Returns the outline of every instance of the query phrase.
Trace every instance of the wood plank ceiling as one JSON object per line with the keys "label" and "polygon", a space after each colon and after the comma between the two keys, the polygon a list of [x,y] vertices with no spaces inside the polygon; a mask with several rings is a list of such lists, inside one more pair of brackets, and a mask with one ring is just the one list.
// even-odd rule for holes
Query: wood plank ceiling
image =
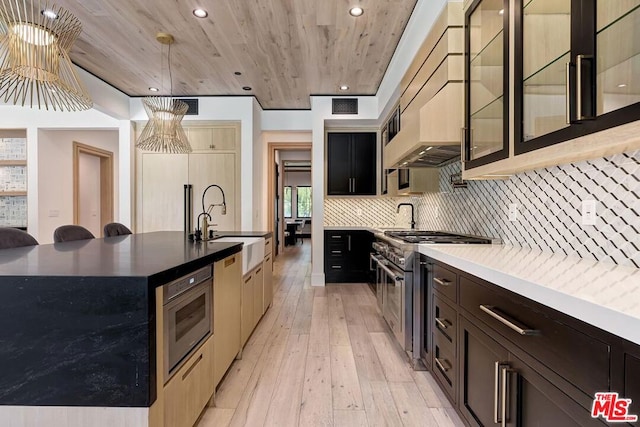
{"label": "wood plank ceiling", "polygon": [[[172,33],[177,41],[171,48],[173,83],[173,95],[184,96],[228,95],[255,95],[264,109],[310,109],[310,95],[348,94],[371,95],[375,94],[417,0],[110,0],[60,0],[56,3],[74,13],[83,24],[83,32],[72,49],[71,58],[78,65],[131,96],[150,96],[149,87],[158,87],[167,95],[170,89],[167,61],[168,49],[156,41],[155,34],[160,31]],[[351,17],[347,11],[356,4],[366,10],[360,18]],[[198,19],[191,12],[196,8],[205,8],[209,13],[208,18]],[[338,88],[343,84],[349,85],[349,91],[341,92]],[[251,91],[242,90],[244,86],[252,87]]]}

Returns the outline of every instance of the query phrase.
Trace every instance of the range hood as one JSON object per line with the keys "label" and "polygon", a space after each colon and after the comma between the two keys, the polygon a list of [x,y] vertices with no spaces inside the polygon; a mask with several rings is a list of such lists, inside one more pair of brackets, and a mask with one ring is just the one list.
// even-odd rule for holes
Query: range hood
{"label": "range hood", "polygon": [[401,131],[384,148],[384,169],[431,167],[439,167],[459,157],[461,152],[461,131],[463,120],[463,82],[448,82],[438,93],[420,108],[412,111],[408,108],[401,115]]}

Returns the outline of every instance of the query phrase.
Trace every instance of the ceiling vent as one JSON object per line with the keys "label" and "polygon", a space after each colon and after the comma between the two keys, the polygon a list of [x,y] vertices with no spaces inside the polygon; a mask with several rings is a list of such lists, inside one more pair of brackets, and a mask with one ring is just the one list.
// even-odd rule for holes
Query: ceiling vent
{"label": "ceiling vent", "polygon": [[358,98],[332,98],[332,114],[336,115],[339,114],[358,114]]}
{"label": "ceiling vent", "polygon": [[177,100],[179,100],[187,104],[188,108],[188,109],[185,115],[198,115],[199,113],[199,101],[197,98],[187,99],[180,98]]}

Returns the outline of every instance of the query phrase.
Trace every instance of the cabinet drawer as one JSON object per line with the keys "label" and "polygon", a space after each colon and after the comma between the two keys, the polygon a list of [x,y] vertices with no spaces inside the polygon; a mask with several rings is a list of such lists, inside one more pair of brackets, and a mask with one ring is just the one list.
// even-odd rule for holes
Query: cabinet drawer
{"label": "cabinet drawer", "polygon": [[609,358],[610,346],[560,321],[562,314],[541,306],[535,308],[534,302],[510,292],[491,288],[477,283],[461,275],[460,280],[460,302],[461,306],[528,353],[551,370],[577,387],[588,395],[593,396],[595,392],[609,389]]}
{"label": "cabinet drawer", "polygon": [[455,343],[457,335],[457,313],[450,305],[446,303],[439,297],[434,295],[433,302],[433,311],[434,315],[433,319],[432,330],[439,333],[451,343]]}
{"label": "cabinet drawer", "polygon": [[269,237],[265,239],[265,256],[272,253],[272,244],[273,238],[271,237]]}
{"label": "cabinet drawer", "polygon": [[433,289],[437,291],[444,296],[445,296],[455,303],[457,300],[457,275],[456,273],[437,264],[434,264],[432,277]]}
{"label": "cabinet drawer", "polygon": [[436,331],[433,333],[432,346],[432,352],[433,358],[432,369],[434,376],[438,379],[444,390],[452,400],[456,401],[457,369],[457,365],[455,355],[455,349],[452,343],[447,340],[443,335]]}
{"label": "cabinet drawer", "polygon": [[347,256],[346,251],[343,247],[334,245],[330,245],[327,249],[327,253],[330,258],[341,258]]}
{"label": "cabinet drawer", "polygon": [[340,259],[329,259],[327,262],[327,269],[326,273],[339,273],[345,271],[347,264],[346,260]]}

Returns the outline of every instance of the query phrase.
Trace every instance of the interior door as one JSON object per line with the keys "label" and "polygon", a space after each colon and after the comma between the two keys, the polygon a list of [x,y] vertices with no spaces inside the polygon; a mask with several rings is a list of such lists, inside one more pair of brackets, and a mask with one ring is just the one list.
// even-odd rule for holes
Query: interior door
{"label": "interior door", "polygon": [[175,154],[143,153],[142,158],[141,215],[137,229],[141,232],[164,231],[183,231],[184,223],[184,211],[183,207],[184,185],[188,183],[188,154]]}

